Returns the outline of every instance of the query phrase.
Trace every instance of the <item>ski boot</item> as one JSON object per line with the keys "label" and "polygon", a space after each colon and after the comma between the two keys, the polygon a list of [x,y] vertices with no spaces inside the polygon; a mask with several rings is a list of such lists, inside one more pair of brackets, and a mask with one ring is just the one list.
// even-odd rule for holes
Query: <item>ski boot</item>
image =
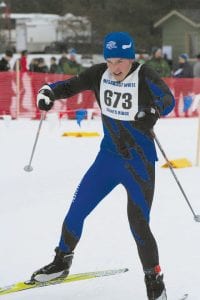
{"label": "ski boot", "polygon": [[54,260],[49,264],[34,272],[32,276],[30,281],[33,282],[37,281],[38,282],[45,282],[57,279],[61,279],[67,277],[69,273],[69,270],[71,266],[73,257],[73,252],[69,253],[65,253],[63,252],[57,247],[55,250],[56,254]]}
{"label": "ski boot", "polygon": [[163,280],[163,275],[160,274],[160,267],[158,266],[157,265],[154,269],[145,271],[145,282],[147,291],[147,295],[149,300],[167,300],[167,298],[165,286]]}

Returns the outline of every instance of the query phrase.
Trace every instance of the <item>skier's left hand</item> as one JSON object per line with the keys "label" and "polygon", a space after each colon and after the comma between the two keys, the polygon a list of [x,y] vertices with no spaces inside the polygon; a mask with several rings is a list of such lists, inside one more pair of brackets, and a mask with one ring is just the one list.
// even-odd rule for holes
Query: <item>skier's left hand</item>
{"label": "skier's left hand", "polygon": [[136,115],[135,116],[135,124],[136,128],[140,129],[144,131],[151,130],[160,116],[158,109],[153,107],[149,107],[151,108],[145,108],[142,110],[138,111]]}

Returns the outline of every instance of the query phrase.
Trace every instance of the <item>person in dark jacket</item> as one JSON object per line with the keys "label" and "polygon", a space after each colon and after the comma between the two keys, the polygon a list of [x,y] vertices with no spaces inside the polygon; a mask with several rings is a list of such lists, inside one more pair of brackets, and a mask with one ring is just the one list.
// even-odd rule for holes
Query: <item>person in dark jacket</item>
{"label": "person in dark jacket", "polygon": [[13,56],[13,52],[10,50],[6,50],[5,55],[1,58],[0,63],[0,70],[1,72],[5,71],[9,71],[10,69],[10,60],[11,60]]}
{"label": "person in dark jacket", "polygon": [[112,191],[118,184],[122,184],[127,191],[128,211],[128,218],[132,235],[135,240],[145,276],[148,300],[157,299],[167,300],[165,287],[159,261],[157,243],[150,229],[149,222],[150,212],[153,200],[155,177],[155,164],[157,156],[152,131],[153,127],[161,115],[167,115],[174,107],[174,99],[168,87],[156,72],[145,64],[141,65],[135,61],[134,41],[128,33],[120,32],[112,32],[105,37],[104,44],[104,57],[106,62],[92,66],[78,75],[66,80],[47,84],[40,88],[37,98],[37,104],[40,110],[49,111],[56,100],[70,97],[85,90],[93,90],[101,110],[104,133],[99,152],[94,162],[84,176],[76,191],[70,208],[64,220],[59,243],[55,250],[56,254],[53,262],[33,273],[30,281],[47,281],[51,279],[66,277],[69,272],[75,248],[81,237],[85,219],[108,193]]}
{"label": "person in dark jacket", "polygon": [[49,70],[44,58],[43,57],[39,57],[38,60],[37,68],[37,72],[42,73],[48,73],[49,71]]}
{"label": "person in dark jacket", "polygon": [[59,68],[57,62],[56,57],[52,56],[50,60],[50,64],[49,73],[59,73]]}
{"label": "person in dark jacket", "polygon": [[[181,79],[183,79],[181,84],[174,84],[174,94],[175,98],[179,101],[179,99],[183,98],[184,106],[184,111],[187,115],[187,109],[185,110],[186,107],[188,102],[192,102],[192,97],[193,87],[194,81],[190,78],[193,78],[194,74],[193,73],[193,69],[192,65],[188,62],[188,55],[185,53],[179,55],[178,62],[178,67],[173,74],[173,77]],[[186,79],[191,79],[189,80]]]}
{"label": "person in dark jacket", "polygon": [[193,76],[193,69],[192,65],[188,62],[188,55],[185,53],[181,54],[180,54],[178,58],[178,68],[174,71],[173,76],[173,77],[182,78],[192,78]]}
{"label": "person in dark jacket", "polygon": [[196,62],[194,63],[193,70],[193,76],[196,78],[200,78],[200,52],[196,57]]}

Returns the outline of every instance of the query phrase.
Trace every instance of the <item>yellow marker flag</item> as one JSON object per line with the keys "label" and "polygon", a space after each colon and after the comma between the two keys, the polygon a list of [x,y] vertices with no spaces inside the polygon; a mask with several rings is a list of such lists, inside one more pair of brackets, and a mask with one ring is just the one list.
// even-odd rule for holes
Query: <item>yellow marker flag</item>
{"label": "yellow marker flag", "polygon": [[[180,168],[191,167],[192,165],[192,164],[188,159],[184,158],[179,158],[181,159],[169,160],[169,161],[172,167],[175,168]],[[169,167],[168,163],[164,163],[166,164],[162,165],[162,168],[167,168]]]}

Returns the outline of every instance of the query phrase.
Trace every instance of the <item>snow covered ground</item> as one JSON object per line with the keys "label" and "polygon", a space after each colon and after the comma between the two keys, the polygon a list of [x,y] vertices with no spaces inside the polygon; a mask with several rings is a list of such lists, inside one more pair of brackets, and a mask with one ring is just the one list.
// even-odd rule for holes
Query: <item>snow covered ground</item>
{"label": "snow covered ground", "polygon": [[[75,121],[64,120],[60,122],[54,117],[49,115],[48,120],[44,121],[32,163],[34,170],[29,173],[24,171],[24,166],[28,164],[39,121],[21,120],[15,120],[8,122],[0,119],[0,190],[1,194],[0,227],[1,244],[0,249],[0,286],[29,278],[33,271],[51,261],[54,255],[54,249],[58,242],[63,219],[72,199],[74,191],[82,176],[94,159],[99,148],[100,138],[77,138],[61,137],[62,133],[79,129]],[[90,216],[86,220],[82,238],[76,250],[71,273],[127,267],[130,272],[115,276],[21,292],[21,293],[2,296],[2,300],[35,300],[40,299],[55,300],[146,300],[146,295],[142,270],[134,242],[129,229],[126,212],[126,195],[123,186],[119,186],[108,195]],[[156,169],[156,188],[151,217],[151,226],[158,243],[160,255],[160,262],[164,274],[169,300],[177,300],[185,293],[189,293],[191,300],[200,300],[199,280],[200,276],[200,223],[195,222],[191,213],[169,169],[164,169],[160,166],[165,162],[158,149],[159,159]],[[194,166],[196,151],[197,129],[197,119],[161,119],[155,130],[162,145],[170,160],[184,157],[192,161],[193,167],[189,168],[176,169],[175,171],[196,213],[200,213],[200,190],[199,186],[200,168]],[[99,120],[83,121],[82,130],[98,131],[102,134],[102,128]]]}

